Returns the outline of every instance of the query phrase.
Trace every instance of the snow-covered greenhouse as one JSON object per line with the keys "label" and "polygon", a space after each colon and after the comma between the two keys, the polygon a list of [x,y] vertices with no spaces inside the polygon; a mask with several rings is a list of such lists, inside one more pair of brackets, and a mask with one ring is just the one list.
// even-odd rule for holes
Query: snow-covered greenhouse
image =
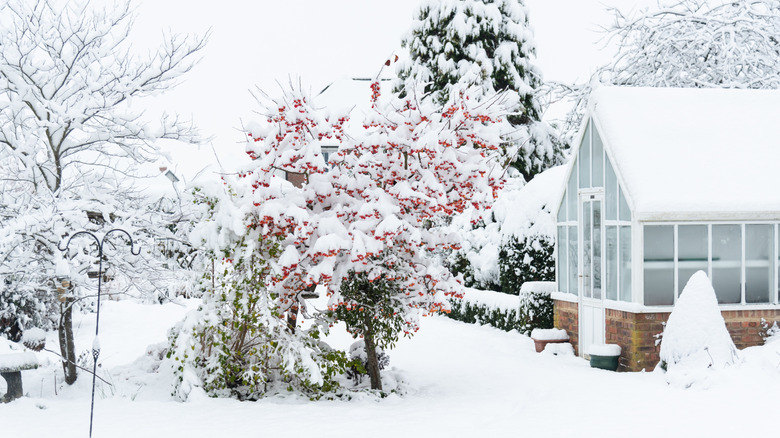
{"label": "snow-covered greenhouse", "polygon": [[677,298],[692,274],[702,269],[711,280],[726,324],[736,345],[741,348],[761,343],[765,329],[780,319],[780,306],[778,302],[780,195],[780,91],[748,90],[600,87],[593,93],[569,168],[557,216],[556,267],[558,290],[554,295],[556,327],[567,330],[575,348],[582,355],[593,344],[610,343],[622,346],[620,365],[623,370],[653,369],[659,359],[657,340]]}

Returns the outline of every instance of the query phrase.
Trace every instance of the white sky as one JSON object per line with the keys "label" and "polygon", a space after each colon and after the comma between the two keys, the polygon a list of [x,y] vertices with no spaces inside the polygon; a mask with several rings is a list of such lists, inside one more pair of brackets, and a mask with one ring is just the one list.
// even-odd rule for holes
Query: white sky
{"label": "white sky", "polygon": [[[251,118],[254,105],[248,90],[257,85],[272,93],[279,88],[275,82],[299,77],[315,91],[334,80],[344,76],[359,77],[375,76],[384,61],[400,48],[400,40],[409,27],[421,0],[260,0],[254,1],[228,0],[146,0],[138,3],[133,38],[141,48],[159,41],[165,29],[178,33],[203,33],[210,29],[212,34],[201,61],[185,78],[181,85],[155,101],[155,105],[194,119],[205,135],[213,137],[211,146],[218,151],[223,165],[243,159],[242,135],[238,130],[242,121]],[[525,0],[536,37],[537,63],[546,79],[567,82],[587,80],[595,67],[608,61],[611,53],[599,49],[605,45],[599,28],[612,22],[606,6],[616,6],[625,11],[652,4],[656,0]],[[201,154],[199,159],[187,153],[188,167],[199,167],[203,162],[211,160],[211,154]]]}

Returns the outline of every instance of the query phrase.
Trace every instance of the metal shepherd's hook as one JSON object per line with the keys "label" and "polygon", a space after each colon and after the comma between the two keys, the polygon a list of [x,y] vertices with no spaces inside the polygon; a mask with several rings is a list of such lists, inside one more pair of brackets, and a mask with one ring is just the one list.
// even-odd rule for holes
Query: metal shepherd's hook
{"label": "metal shepherd's hook", "polygon": [[58,245],[58,249],[62,252],[68,251],[72,239],[82,234],[90,236],[94,239],[98,246],[98,258],[99,262],[98,277],[98,291],[97,300],[96,323],[95,336],[92,347],[93,365],[93,371],[90,419],[90,427],[89,436],[92,437],[92,427],[94,408],[94,402],[96,378],[96,372],[97,360],[100,353],[100,345],[98,337],[99,329],[100,304],[102,279],[103,246],[108,236],[114,232],[124,233],[128,238],[130,242],[130,250],[132,255],[140,255],[140,248],[135,248],[132,236],[126,230],[116,228],[110,230],[104,234],[103,238],[99,239],[96,235],[88,231],[81,231],[77,232],[70,237],[64,247]]}

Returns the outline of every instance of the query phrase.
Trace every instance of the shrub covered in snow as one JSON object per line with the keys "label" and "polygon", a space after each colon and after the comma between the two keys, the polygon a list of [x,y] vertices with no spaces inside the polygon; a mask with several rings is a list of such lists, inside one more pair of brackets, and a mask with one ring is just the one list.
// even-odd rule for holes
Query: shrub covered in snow
{"label": "shrub covered in snow", "polygon": [[463,298],[451,298],[451,312],[446,315],[455,320],[470,323],[476,323],[488,325],[507,331],[516,330],[521,330],[523,326],[520,321],[518,310],[519,302],[518,297],[504,294],[500,292],[472,289],[468,289]]}
{"label": "shrub covered in snow", "polygon": [[35,327],[24,331],[21,341],[24,346],[32,350],[37,351],[41,351],[45,347],[46,337],[46,332],[39,328]]}
{"label": "shrub covered in snow", "polygon": [[[293,391],[313,397],[335,390],[339,386],[335,379],[345,371],[347,361],[344,352],[333,350],[320,340],[320,326],[314,325],[305,330],[297,328],[295,321],[302,301],[296,294],[284,295],[270,287],[276,264],[283,256],[282,247],[286,240],[299,235],[293,226],[265,224],[262,235],[256,224],[258,216],[247,212],[238,188],[227,184],[206,185],[197,192],[197,204],[201,209],[201,219],[193,234],[193,240],[203,239],[212,263],[203,278],[203,304],[172,329],[169,336],[171,346],[167,354],[172,363],[176,379],[174,395],[186,400],[197,387],[214,396],[229,396],[244,400],[252,400],[283,391]],[[265,188],[270,191],[281,190],[285,182],[275,180]]]}
{"label": "shrub covered in snow", "polygon": [[519,294],[524,283],[530,281],[555,281],[554,239],[546,235],[530,235],[520,238],[513,236],[501,245],[499,252],[498,264],[499,270],[501,291],[513,294]]}
{"label": "shrub covered in snow", "polygon": [[520,304],[518,310],[518,314],[519,320],[522,325],[521,332],[526,333],[530,332],[535,329],[549,329],[553,328],[554,322],[554,314],[553,301],[550,295],[555,289],[555,283],[548,281],[535,281],[524,283],[520,290]]}
{"label": "shrub covered in snow", "polygon": [[[351,345],[348,353],[350,361],[349,366],[346,372],[346,377],[354,382],[357,387],[362,381],[363,377],[367,375],[369,357],[364,340],[358,340]],[[390,363],[389,357],[382,348],[376,346],[376,355],[379,369],[384,370]]]}
{"label": "shrub covered in snow", "polygon": [[464,286],[484,290],[496,291],[501,292],[501,287],[495,275],[490,275],[490,273],[495,270],[485,266],[474,266],[467,256],[468,250],[464,248],[471,248],[470,242],[466,242],[467,246],[460,250],[451,253],[446,262],[449,270],[455,275],[462,275]]}
{"label": "shrub covered in snow", "polygon": [[738,359],[737,350],[725,326],[711,282],[703,271],[698,271],[689,280],[676,303],[664,330],[661,342],[660,357],[660,367],[668,372],[670,382],[678,381],[688,387],[697,380],[701,371],[708,369],[719,369],[735,363]]}
{"label": "shrub covered in snow", "polygon": [[451,304],[452,308],[450,313],[446,316],[463,322],[485,324],[507,331],[516,330],[521,330],[523,326],[515,309],[505,309],[491,308],[486,305],[471,303],[456,299]]}
{"label": "shrub covered in snow", "polygon": [[197,387],[212,396],[227,396],[245,400],[255,400],[278,392],[293,391],[315,398],[337,389],[339,385],[335,378],[345,372],[347,360],[344,352],[333,350],[321,340],[317,325],[305,331],[291,332],[278,307],[273,304],[269,291],[242,278],[235,282],[226,281],[219,290],[204,294],[204,302],[197,310],[189,313],[185,319],[172,329],[169,336],[171,345],[167,355],[176,376],[174,396],[185,401]]}
{"label": "shrub covered in snow", "polygon": [[463,247],[448,258],[449,265],[457,273],[463,273],[467,286],[500,291],[517,295],[524,281],[554,281],[554,266],[553,247],[555,232],[554,204],[558,200],[565,173],[565,166],[558,166],[539,174],[526,185],[520,177],[509,178],[494,204],[490,215],[485,217],[482,224],[476,227],[469,222],[470,213],[455,218],[453,225],[464,238]]}
{"label": "shrub covered in snow", "polygon": [[519,296],[506,295],[500,292],[472,289],[468,289],[463,298],[451,298],[451,311],[448,316],[459,321],[489,325],[507,331],[516,330],[521,333],[528,334],[535,329],[553,329],[553,309],[550,294],[556,286],[551,282],[526,282]]}

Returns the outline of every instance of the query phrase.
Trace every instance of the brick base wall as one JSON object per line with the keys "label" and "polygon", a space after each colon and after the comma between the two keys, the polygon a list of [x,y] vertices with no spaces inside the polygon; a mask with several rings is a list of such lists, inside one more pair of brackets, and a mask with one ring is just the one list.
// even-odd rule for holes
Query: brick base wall
{"label": "brick base wall", "polygon": [[726,311],[722,312],[728,330],[737,348],[741,349],[752,346],[761,345],[764,343],[765,328],[762,325],[762,318],[770,328],[776,321],[780,327],[780,309],[774,310],[752,310]]}
{"label": "brick base wall", "polygon": [[[653,370],[659,361],[660,345],[655,345],[669,316],[670,312],[646,313],[634,313],[605,308],[606,343],[621,345],[621,354],[619,371],[628,371]],[[764,344],[762,319],[771,327],[774,321],[780,323],[780,309],[766,310],[747,310],[723,311],[722,314],[729,332],[738,349]],[[555,327],[566,330],[578,356],[578,303],[554,300]]]}
{"label": "brick base wall", "polygon": [[575,354],[579,355],[578,348],[579,331],[578,310],[578,303],[574,303],[565,301],[554,300],[554,327],[557,328],[566,330],[569,336],[570,342],[574,348]]}
{"label": "brick base wall", "polygon": [[659,334],[663,332],[664,324],[669,317],[669,313],[633,313],[609,309],[605,309],[606,343],[621,345],[621,356],[619,360],[619,371],[639,371],[643,369],[649,371],[653,369],[659,361],[660,345],[655,345]]}

